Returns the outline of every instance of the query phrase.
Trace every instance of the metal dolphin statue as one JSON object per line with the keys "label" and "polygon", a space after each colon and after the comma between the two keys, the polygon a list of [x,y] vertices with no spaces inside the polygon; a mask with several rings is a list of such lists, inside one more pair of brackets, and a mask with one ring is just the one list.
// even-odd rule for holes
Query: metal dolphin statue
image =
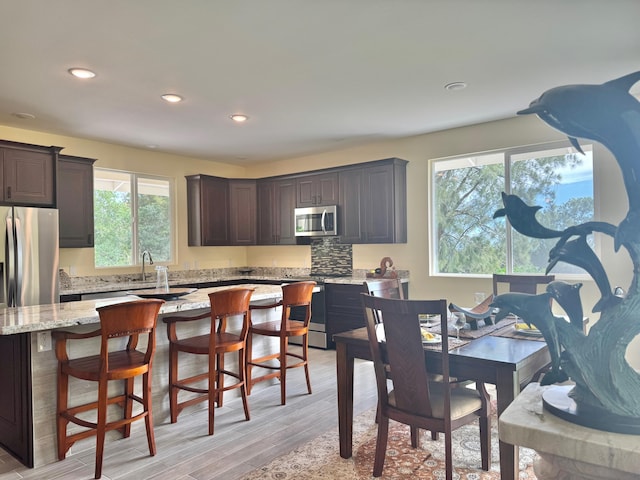
{"label": "metal dolphin statue", "polygon": [[[536,114],[549,125],[567,135],[570,141],[578,151],[582,151],[576,138],[584,138],[600,142],[613,153],[621,169],[629,204],[629,215],[637,216],[640,211],[640,158],[637,154],[640,150],[640,102],[628,92],[632,86],[640,80],[640,70],[600,85],[570,85],[553,88],[545,92],[527,108],[516,113],[521,114]],[[619,227],[615,245],[617,251],[627,238],[637,232],[627,233],[628,224],[637,224],[635,217],[633,222],[622,222]]]}
{"label": "metal dolphin statue", "polygon": [[560,362],[562,349],[555,323],[555,319],[552,313],[549,300],[551,294],[547,293],[535,295],[514,292],[501,294],[496,296],[490,306],[490,307],[499,309],[499,317],[504,317],[505,313],[511,313],[520,317],[530,326],[534,324],[542,334],[548,346],[551,359],[551,371],[544,376],[541,384],[546,385],[567,380],[568,376],[561,368]]}
{"label": "metal dolphin statue", "polygon": [[583,284],[581,283],[570,284],[566,282],[556,280],[551,282],[547,285],[546,290],[551,296],[562,308],[566,312],[571,324],[581,331],[583,330],[583,309],[579,291]]}
{"label": "metal dolphin statue", "polygon": [[521,199],[515,195],[509,195],[502,191],[502,200],[505,207],[498,210],[493,214],[493,219],[503,216],[508,218],[511,225],[515,230],[524,235],[537,238],[555,238],[560,237],[565,233],[562,231],[552,230],[545,227],[539,223],[535,217],[537,211],[543,207],[537,206],[529,206]]}
{"label": "metal dolphin statue", "polygon": [[[627,348],[640,333],[640,102],[628,92],[640,79],[640,70],[600,85],[566,85],[548,90],[518,114],[535,114],[552,127],[566,134],[575,148],[582,151],[577,139],[584,138],[601,143],[613,154],[620,168],[628,200],[628,213],[618,225],[595,221],[572,226],[559,233],[543,226],[534,218],[538,208],[528,206],[517,197],[503,194],[504,209],[497,210],[494,217],[506,215],[515,230],[528,236],[540,238],[559,238],[551,250],[547,272],[558,262],[564,262],[584,268],[595,281],[601,295],[592,311],[600,311],[600,316],[585,335],[582,328],[582,309],[579,296],[580,285],[550,283],[544,295],[505,294],[495,297],[492,305],[500,309],[495,320],[501,319],[507,312],[513,312],[540,329],[550,349],[553,367],[552,376],[545,376],[545,383],[560,381],[568,375],[575,384],[570,393],[579,410],[594,411],[601,417],[612,415],[625,418],[624,425],[636,425],[634,432],[640,433],[640,373],[627,362]],[[633,277],[626,294],[612,288],[603,265],[586,241],[588,235],[596,232],[613,237],[615,252],[622,246],[628,251],[632,266]],[[568,315],[570,322],[553,315],[550,304],[552,298]]]}
{"label": "metal dolphin statue", "polygon": [[546,270],[546,274],[560,261],[575,265],[582,268],[590,274],[595,281],[600,291],[602,297],[593,308],[593,312],[601,311],[603,307],[611,302],[615,299],[609,280],[602,264],[594,252],[588,245],[585,236],[581,236],[553,247],[549,253],[549,263]]}
{"label": "metal dolphin statue", "polygon": [[576,149],[582,152],[576,138],[584,138],[598,141],[604,145],[616,156],[621,168],[629,196],[630,206],[633,210],[640,208],[640,159],[633,157],[640,147],[640,137],[636,134],[640,129],[640,103],[629,92],[632,86],[640,80],[640,70],[600,85],[569,85],[553,88],[545,92],[527,108],[516,113],[521,114],[536,114],[549,125],[566,134]]}

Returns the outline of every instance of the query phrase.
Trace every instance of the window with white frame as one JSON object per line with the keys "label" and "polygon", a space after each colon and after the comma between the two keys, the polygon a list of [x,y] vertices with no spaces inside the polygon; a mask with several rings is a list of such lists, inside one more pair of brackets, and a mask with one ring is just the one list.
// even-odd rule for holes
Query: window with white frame
{"label": "window with white frame", "polygon": [[170,263],[173,258],[174,247],[173,220],[173,180],[166,178],[123,171],[95,168],[94,173],[95,267],[113,267],[132,266],[140,264],[142,252],[146,250],[150,252],[155,263]]}
{"label": "window with white frame", "polygon": [[[553,230],[560,230],[594,219],[593,152],[591,145],[581,145],[584,155],[566,143],[554,143],[438,160],[431,162],[430,230],[431,258],[431,272],[435,275],[490,275],[494,273],[512,273],[543,274],[547,266],[549,251],[558,239],[538,239],[527,237],[511,229],[505,217],[493,218],[493,214],[503,206],[501,192],[518,195],[527,205],[543,207],[535,214],[539,223]],[[564,263],[558,263],[551,272],[558,274],[584,274],[583,269]],[[593,237],[587,238],[593,248]]]}

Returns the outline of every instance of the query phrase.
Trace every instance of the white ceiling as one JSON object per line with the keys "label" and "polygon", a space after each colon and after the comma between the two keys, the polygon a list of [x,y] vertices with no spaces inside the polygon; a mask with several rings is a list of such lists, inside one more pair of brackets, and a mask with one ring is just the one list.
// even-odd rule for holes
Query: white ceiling
{"label": "white ceiling", "polygon": [[[250,163],[334,150],[375,140],[402,137],[510,117],[549,87],[573,83],[600,83],[640,69],[640,0],[129,0],[0,0],[0,124],[133,146],[234,163]],[[80,81],[66,73],[69,67],[87,67],[98,73],[92,81]],[[181,104],[166,104],[159,95],[170,92],[185,96]],[[444,84],[463,80],[469,87],[460,91],[444,91]],[[233,124],[228,115],[242,112],[251,118],[244,125]],[[14,113],[31,113],[36,119],[19,119]]]}

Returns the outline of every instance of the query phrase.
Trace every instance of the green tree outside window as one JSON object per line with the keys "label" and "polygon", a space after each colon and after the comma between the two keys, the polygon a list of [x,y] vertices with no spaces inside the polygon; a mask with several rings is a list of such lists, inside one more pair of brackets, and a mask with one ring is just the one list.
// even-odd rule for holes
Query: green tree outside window
{"label": "green tree outside window", "polygon": [[[594,212],[592,150],[590,146],[585,146],[585,155],[578,154],[571,148],[554,144],[530,149],[519,149],[434,161],[432,171],[432,271],[437,274],[490,275],[494,273],[543,273],[546,268],[548,253],[555,240],[542,240],[526,237],[510,230],[504,219],[493,219],[493,213],[502,207],[501,192],[513,193],[519,196],[529,205],[543,207],[537,214],[539,221],[550,228],[561,229],[593,219]],[[580,269],[563,263],[555,268],[556,273],[580,274]]]}

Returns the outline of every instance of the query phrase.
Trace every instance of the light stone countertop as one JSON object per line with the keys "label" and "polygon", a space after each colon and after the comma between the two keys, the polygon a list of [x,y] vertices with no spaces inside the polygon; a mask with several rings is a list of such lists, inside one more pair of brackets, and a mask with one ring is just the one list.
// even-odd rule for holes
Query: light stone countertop
{"label": "light stone countertop", "polygon": [[[81,294],[85,294],[155,288],[156,284],[155,280],[146,282],[138,281],[108,282],[99,282],[60,290],[60,295]],[[240,280],[245,280],[251,284],[251,280],[264,281],[291,281],[299,278],[294,276],[275,277],[273,276],[262,276],[222,275],[224,276],[189,277],[185,277],[174,279],[169,278],[169,285],[173,287],[176,286]],[[360,276],[350,276],[348,277],[323,277],[324,283],[351,284],[362,284],[367,278]],[[310,278],[305,276],[299,279],[309,280]],[[409,279],[403,278],[402,281],[405,282]]]}
{"label": "light stone countertop", "polygon": [[[155,288],[157,282],[153,279],[145,282],[139,281],[120,281],[116,282],[110,281],[97,281],[94,283],[71,287],[72,288],[61,288],[59,295],[100,293],[107,292],[122,291]],[[212,282],[231,281],[241,279],[246,280],[250,284],[252,279],[259,280],[274,280],[274,277],[258,276],[245,276],[239,275],[235,276],[223,275],[221,276],[201,276],[174,278],[169,278],[169,283],[170,287],[179,286],[189,284],[204,284]]]}
{"label": "light stone countertop", "polygon": [[[99,318],[96,308],[101,306],[140,299],[132,294],[127,296],[96,300],[87,300],[54,304],[23,307],[0,308],[0,335],[9,335],[28,332],[45,331],[60,328],[86,324],[99,324]],[[241,286],[239,285],[199,289],[176,300],[168,301],[161,307],[160,314],[165,314],[206,308],[210,306],[208,296],[210,292]],[[282,297],[282,291],[280,285],[250,284],[244,284],[256,289],[252,295],[252,302],[276,301]]]}

